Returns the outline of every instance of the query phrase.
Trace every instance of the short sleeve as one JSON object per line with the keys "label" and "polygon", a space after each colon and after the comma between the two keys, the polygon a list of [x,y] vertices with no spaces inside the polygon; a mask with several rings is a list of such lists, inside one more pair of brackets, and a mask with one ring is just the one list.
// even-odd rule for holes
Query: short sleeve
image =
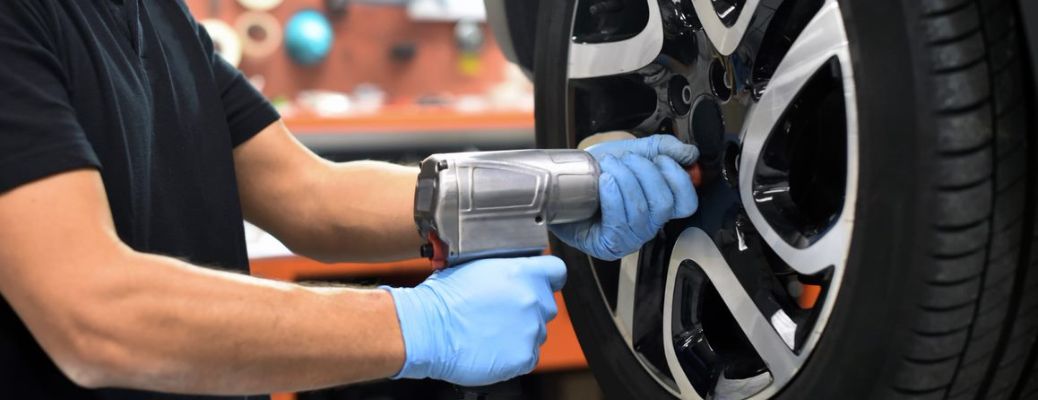
{"label": "short sleeve", "polygon": [[227,62],[214,51],[211,39],[201,24],[198,24],[198,35],[204,46],[212,67],[215,80],[221,95],[221,99],[230,131],[232,143],[235,147],[244,142],[280,118],[278,112],[260,92],[256,90],[239,70]]}
{"label": "short sleeve", "polygon": [[0,113],[0,194],[26,183],[62,172],[82,168],[100,168],[100,163],[77,119],[76,113],[69,100],[66,76],[52,48],[48,30],[39,10],[35,9],[40,2],[2,1],[0,5],[0,61]]}

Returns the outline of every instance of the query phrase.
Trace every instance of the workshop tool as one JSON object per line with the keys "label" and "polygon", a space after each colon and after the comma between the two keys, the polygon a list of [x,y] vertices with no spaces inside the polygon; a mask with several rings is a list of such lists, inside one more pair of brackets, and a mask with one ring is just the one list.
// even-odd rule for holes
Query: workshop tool
{"label": "workshop tool", "polygon": [[[581,221],[593,217],[598,209],[598,164],[590,154],[581,150],[521,150],[511,151],[434,154],[422,162],[415,192],[414,215],[420,234],[429,241],[421,249],[423,257],[428,257],[437,269],[483,258],[531,256],[541,254],[548,246],[548,235],[545,224]],[[517,378],[486,386],[466,388],[459,387],[464,400],[517,399],[521,394]]]}
{"label": "workshop tool", "polygon": [[598,163],[586,151],[557,149],[435,154],[422,161],[415,192],[414,215],[420,234],[429,241],[421,248],[423,257],[428,257],[436,268],[443,268],[478,259],[539,255],[548,247],[548,234],[544,224],[581,221],[593,217],[598,209]]}
{"label": "workshop tool", "polygon": [[283,35],[279,20],[269,13],[257,11],[248,11],[240,14],[235,21],[235,27],[242,41],[242,51],[245,56],[254,59],[263,59],[273,54],[281,47]]}
{"label": "workshop tool", "polygon": [[[415,192],[414,217],[420,233],[428,242],[421,249],[422,256],[430,259],[434,267],[443,268],[478,259],[541,255],[548,248],[548,234],[545,224],[575,222],[590,219],[598,213],[599,205],[598,185],[600,169],[592,155],[582,150],[554,149],[434,154],[421,163]],[[521,395],[516,379],[477,388],[460,388],[465,400],[516,399]],[[691,179],[698,187],[700,174],[695,163],[688,171]]]}
{"label": "workshop tool", "polygon": [[[548,235],[545,225],[581,221],[594,217],[599,209],[598,184],[600,169],[592,155],[582,150],[552,149],[434,154],[421,163],[415,194],[414,217],[420,234],[429,242],[421,247],[422,256],[430,259],[434,267],[443,268],[478,259],[541,255],[548,246]],[[702,177],[697,163],[686,169],[695,186],[700,186]]]}

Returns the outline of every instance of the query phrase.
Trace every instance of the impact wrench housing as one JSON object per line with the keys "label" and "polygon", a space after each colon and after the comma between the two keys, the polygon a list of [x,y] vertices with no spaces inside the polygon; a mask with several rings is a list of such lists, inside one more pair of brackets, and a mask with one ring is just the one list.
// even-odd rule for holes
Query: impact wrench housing
{"label": "impact wrench housing", "polygon": [[529,256],[542,253],[548,247],[548,234],[544,224],[575,222],[590,219],[599,209],[599,167],[592,155],[582,150],[554,149],[434,154],[421,163],[415,192],[414,217],[420,234],[429,242],[422,246],[422,256],[430,259],[436,268],[443,268],[478,259]]}

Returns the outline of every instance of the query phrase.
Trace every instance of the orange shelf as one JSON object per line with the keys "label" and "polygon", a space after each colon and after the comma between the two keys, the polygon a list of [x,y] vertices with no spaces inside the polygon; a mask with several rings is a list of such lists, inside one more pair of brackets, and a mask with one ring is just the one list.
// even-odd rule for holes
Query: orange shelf
{"label": "orange shelf", "polygon": [[[347,263],[325,264],[299,257],[287,257],[251,260],[251,275],[285,281],[294,281],[310,279],[354,277],[416,275],[430,274],[434,269],[427,259],[416,259],[387,263]],[[572,326],[566,306],[560,293],[555,293],[559,311],[557,317],[547,325],[548,334],[546,342],[541,346],[541,357],[534,372],[545,372],[584,368],[587,364]],[[282,393],[274,395],[272,400],[292,400],[296,396]]]}
{"label": "orange shelf", "polygon": [[325,264],[301,257],[290,256],[273,258],[255,259],[250,261],[252,275],[284,281],[296,281],[310,279],[345,277],[362,277],[413,274],[429,274],[434,270],[427,259],[414,259],[396,262],[382,263],[345,263]]}
{"label": "orange shelf", "polygon": [[356,132],[371,133],[416,132],[468,131],[479,130],[534,129],[534,115],[529,112],[496,111],[465,113],[446,108],[410,107],[398,106],[387,108],[376,113],[334,118],[305,115],[298,115],[287,117],[283,120],[295,134],[347,134]]}

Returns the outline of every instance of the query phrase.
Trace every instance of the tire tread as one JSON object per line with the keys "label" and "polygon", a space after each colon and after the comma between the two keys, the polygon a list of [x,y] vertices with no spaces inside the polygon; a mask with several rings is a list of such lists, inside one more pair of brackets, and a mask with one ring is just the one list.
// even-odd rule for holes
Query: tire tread
{"label": "tire tread", "polygon": [[[1019,376],[1033,363],[1038,327],[1034,313],[1038,308],[1038,292],[1023,288],[1038,288],[1038,274],[1027,273],[1031,264],[1020,263],[1022,251],[1031,244],[1035,232],[1024,232],[1033,226],[1026,206],[1031,178],[1026,169],[1031,160],[1030,138],[1025,135],[1026,115],[1014,15],[1009,0],[920,0],[920,21],[929,52],[931,82],[935,91],[933,109],[937,130],[937,162],[934,192],[936,202],[932,227],[933,244],[930,253],[935,266],[919,296],[921,311],[892,384],[898,397],[935,396],[948,399],[1009,398],[1015,392],[1033,396],[1038,390],[1037,378],[1020,381]],[[953,324],[950,318],[966,318]]]}

